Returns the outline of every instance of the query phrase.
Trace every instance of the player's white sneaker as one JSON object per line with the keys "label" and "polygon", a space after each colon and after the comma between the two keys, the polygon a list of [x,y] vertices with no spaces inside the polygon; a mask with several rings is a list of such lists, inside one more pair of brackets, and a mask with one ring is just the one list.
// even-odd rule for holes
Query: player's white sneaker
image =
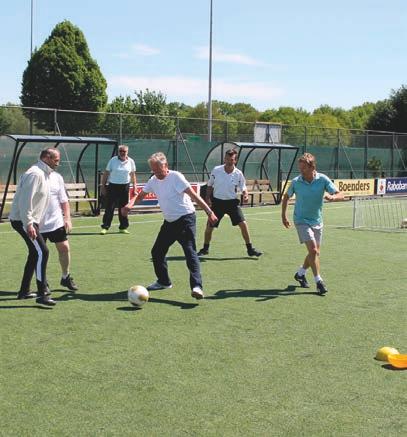
{"label": "player's white sneaker", "polygon": [[172,288],[172,284],[167,285],[163,285],[161,284],[157,281],[155,281],[147,287],[148,292],[149,291],[152,291],[164,289],[168,289]]}
{"label": "player's white sneaker", "polygon": [[198,300],[202,299],[204,298],[204,294],[202,288],[198,286],[195,287],[194,286],[191,292],[191,296]]}

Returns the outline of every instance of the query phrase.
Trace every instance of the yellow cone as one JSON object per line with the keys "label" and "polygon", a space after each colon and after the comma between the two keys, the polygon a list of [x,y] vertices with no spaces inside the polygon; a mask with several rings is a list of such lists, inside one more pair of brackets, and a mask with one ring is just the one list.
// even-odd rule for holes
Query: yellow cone
{"label": "yellow cone", "polygon": [[388,361],[388,355],[393,354],[399,354],[398,350],[392,347],[387,347],[387,346],[379,349],[376,354],[376,359],[382,361]]}

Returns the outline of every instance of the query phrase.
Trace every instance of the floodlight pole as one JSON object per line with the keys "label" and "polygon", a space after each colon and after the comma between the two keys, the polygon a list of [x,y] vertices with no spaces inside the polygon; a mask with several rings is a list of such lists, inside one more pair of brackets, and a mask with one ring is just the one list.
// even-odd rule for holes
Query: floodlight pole
{"label": "floodlight pole", "polygon": [[208,102],[208,141],[212,141],[212,16],[213,4],[213,0],[210,0],[210,26],[209,49],[209,69]]}
{"label": "floodlight pole", "polygon": [[33,49],[33,1],[35,0],[31,0],[31,25],[30,29],[31,29],[30,48],[30,58],[31,60]]}
{"label": "floodlight pole", "polygon": [[[30,17],[30,21],[31,25],[30,26],[30,61],[31,61],[33,50],[33,4],[34,0],[31,0]],[[32,135],[33,131],[33,120],[32,111],[30,111],[30,122],[29,127],[30,131],[30,135]]]}

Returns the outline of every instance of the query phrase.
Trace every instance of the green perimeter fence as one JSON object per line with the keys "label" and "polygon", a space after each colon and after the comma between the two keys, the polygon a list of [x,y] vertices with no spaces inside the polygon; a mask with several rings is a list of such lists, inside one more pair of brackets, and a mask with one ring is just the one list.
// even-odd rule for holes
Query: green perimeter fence
{"label": "green perimeter fence", "polygon": [[[5,134],[59,135],[108,137],[129,146],[129,155],[135,159],[140,182],[145,181],[149,174],[147,160],[151,153],[161,151],[167,154],[171,167],[185,173],[190,181],[205,181],[207,176],[203,171],[203,164],[209,150],[220,141],[243,142],[253,142],[255,123],[224,120],[212,120],[212,139],[208,141],[208,119],[189,118],[111,113],[96,113],[50,109],[26,108],[14,106],[1,106],[0,111],[0,157],[0,184],[5,182],[10,166],[14,144]],[[324,172],[332,178],[360,178],[386,176],[407,176],[407,134],[388,132],[336,129],[307,126],[281,125],[281,143],[300,147],[299,153],[310,152],[317,157],[319,171]],[[61,164],[60,171],[67,182],[76,181],[75,167],[83,146],[74,144],[60,144]],[[17,176],[24,172],[38,157],[42,144],[32,144],[25,147],[20,157],[17,170]],[[81,161],[81,166],[88,186],[94,186],[94,177],[95,147],[91,146],[86,151]],[[99,172],[103,170],[113,151],[111,146],[99,147]],[[257,178],[258,163],[255,152],[247,164],[246,178]],[[271,153],[267,163],[269,175],[273,175],[276,167],[275,156]],[[282,173],[288,173],[291,159],[282,157]]]}

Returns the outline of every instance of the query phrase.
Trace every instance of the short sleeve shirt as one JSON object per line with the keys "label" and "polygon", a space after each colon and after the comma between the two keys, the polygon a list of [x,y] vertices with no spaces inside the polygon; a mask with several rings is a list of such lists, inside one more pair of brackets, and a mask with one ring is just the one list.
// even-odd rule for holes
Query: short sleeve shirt
{"label": "short sleeve shirt", "polygon": [[215,198],[225,200],[236,199],[237,193],[246,190],[246,185],[245,178],[243,174],[236,166],[230,174],[225,171],[224,165],[220,165],[215,167],[212,171],[207,185],[213,187],[213,195]]}
{"label": "short sleeve shirt", "polygon": [[154,193],[157,197],[161,210],[166,221],[171,222],[175,221],[182,216],[196,212],[194,206],[189,196],[185,192],[186,189],[191,187],[189,182],[185,179],[184,175],[176,171],[170,170],[167,176],[162,180],[154,176],[150,178],[143,188],[144,193]]}
{"label": "short sleeve shirt", "polygon": [[130,173],[136,171],[135,163],[133,159],[129,157],[124,161],[120,160],[116,155],[115,157],[111,158],[106,166],[106,170],[110,172],[108,179],[108,183],[119,184],[128,184],[130,181]]}
{"label": "short sleeve shirt", "polygon": [[332,194],[336,193],[338,191],[333,182],[325,175],[321,173],[317,173],[311,182],[307,182],[301,175],[293,179],[287,191],[287,196],[292,197],[295,193],[294,223],[299,224],[307,224],[311,226],[322,224],[322,213],[323,199],[325,192]]}

